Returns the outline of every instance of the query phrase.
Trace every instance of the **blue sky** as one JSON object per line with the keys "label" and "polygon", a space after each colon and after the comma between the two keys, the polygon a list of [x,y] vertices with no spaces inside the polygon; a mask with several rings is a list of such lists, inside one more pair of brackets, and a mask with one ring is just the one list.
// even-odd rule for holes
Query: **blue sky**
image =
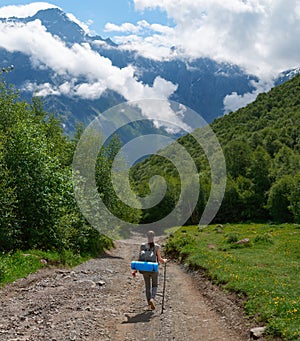
{"label": "blue sky", "polygon": [[[46,2],[62,8],[65,12],[74,14],[78,19],[84,22],[93,21],[89,28],[105,38],[114,35],[110,32],[104,32],[105,25],[109,22],[118,25],[120,25],[125,22],[133,23],[134,24],[141,20],[145,20],[150,23],[171,24],[172,20],[168,19],[165,11],[158,9],[152,9],[140,11],[135,10],[134,4],[132,0],[88,0],[84,1],[80,0],[51,0]],[[0,7],[11,5],[22,5],[42,1],[20,0],[0,0]]]}

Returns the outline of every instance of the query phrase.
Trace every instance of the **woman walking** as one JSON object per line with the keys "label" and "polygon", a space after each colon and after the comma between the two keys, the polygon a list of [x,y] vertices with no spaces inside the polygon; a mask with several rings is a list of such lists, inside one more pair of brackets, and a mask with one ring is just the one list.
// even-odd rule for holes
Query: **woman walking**
{"label": "woman walking", "polygon": [[[139,260],[149,262],[166,263],[168,260],[161,257],[161,250],[160,245],[154,242],[154,238],[155,236],[154,231],[148,231],[146,235],[147,237],[147,243],[143,243],[140,247]],[[145,289],[147,302],[150,310],[155,310],[155,298],[157,293],[158,285],[158,272],[140,271],[143,275],[144,280],[145,284]],[[135,276],[137,270],[133,270],[132,275]]]}

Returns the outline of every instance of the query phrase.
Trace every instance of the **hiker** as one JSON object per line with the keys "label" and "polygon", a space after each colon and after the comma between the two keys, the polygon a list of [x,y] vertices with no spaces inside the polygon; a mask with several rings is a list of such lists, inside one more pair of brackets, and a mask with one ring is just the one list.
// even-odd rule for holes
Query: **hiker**
{"label": "hiker", "polygon": [[[153,231],[148,231],[146,235],[147,237],[147,243],[143,243],[140,247],[139,260],[150,262],[166,263],[168,260],[161,257],[160,245],[156,244],[154,241],[154,237],[155,235]],[[150,310],[155,310],[155,297],[157,292],[158,286],[158,272],[139,271],[143,274],[145,285],[146,297],[148,305]],[[135,277],[137,270],[133,270],[131,274]]]}

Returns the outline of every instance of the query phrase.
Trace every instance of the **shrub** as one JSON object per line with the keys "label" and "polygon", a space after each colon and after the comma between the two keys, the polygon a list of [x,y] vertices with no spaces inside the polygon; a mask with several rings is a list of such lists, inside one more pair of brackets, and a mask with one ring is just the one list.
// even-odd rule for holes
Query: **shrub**
{"label": "shrub", "polygon": [[229,244],[236,243],[239,239],[239,235],[237,234],[229,234],[227,237],[227,243],[231,243]]}
{"label": "shrub", "polygon": [[266,234],[256,236],[254,240],[255,243],[265,243],[274,244],[273,238],[271,234],[267,233],[264,233]]}

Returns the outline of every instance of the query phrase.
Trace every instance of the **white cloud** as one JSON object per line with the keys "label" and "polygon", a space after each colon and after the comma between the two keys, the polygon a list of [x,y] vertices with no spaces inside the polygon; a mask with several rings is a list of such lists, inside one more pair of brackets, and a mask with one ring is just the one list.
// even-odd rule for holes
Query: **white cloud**
{"label": "white cloud", "polygon": [[123,33],[140,33],[144,35],[148,32],[152,33],[153,32],[168,34],[171,34],[173,31],[173,29],[165,25],[157,24],[151,24],[149,23],[145,20],[140,20],[142,21],[138,21],[136,25],[135,25],[131,23],[124,23],[120,25],[118,25],[111,23],[107,23],[105,26],[105,31],[108,32],[114,32],[112,31]]}
{"label": "white cloud", "polygon": [[[129,43],[127,37],[117,37],[118,41],[126,44],[129,48],[133,48],[148,56],[150,51],[159,58],[171,58],[170,46],[175,46],[182,56],[190,58],[209,57],[215,60],[230,62],[245,67],[247,71],[262,77],[273,75],[282,70],[294,67],[299,65],[300,45],[300,7],[299,0],[206,0],[134,0],[136,10],[144,11],[148,9],[159,9],[166,12],[167,16],[173,20],[176,25],[161,33],[159,39],[153,25],[148,27],[147,43],[144,43],[145,37],[140,42],[136,36],[134,43]],[[139,37],[146,33],[139,33]]]}
{"label": "white cloud", "polygon": [[71,13],[68,13],[66,14],[69,19],[74,22],[83,29],[86,34],[91,34],[91,32],[89,28],[89,26],[93,24],[93,22],[94,21],[90,20],[86,23],[83,22],[79,20]]}
{"label": "white cloud", "polygon": [[126,50],[128,49],[136,51],[144,56],[144,57],[156,60],[168,59],[173,57],[173,53],[170,52],[170,48],[169,44],[170,40],[165,36],[155,34],[151,36],[143,37],[138,35],[118,36],[114,36],[114,41],[118,44],[120,44],[118,48]]}
{"label": "white cloud", "polygon": [[[31,90],[35,87],[37,95],[44,96],[48,94],[78,96],[83,98],[94,99],[99,98],[107,88],[119,93],[128,101],[140,100],[145,98],[160,99],[166,99],[176,90],[177,86],[159,77],[154,81],[153,86],[146,85],[138,81],[135,77],[135,70],[132,66],[128,66],[121,69],[112,65],[111,61],[92,50],[89,44],[75,44],[69,47],[57,37],[51,35],[42,24],[40,20],[37,20],[27,23],[0,22],[0,47],[12,52],[21,52],[29,56],[35,68],[43,68],[47,67],[63,80],[60,85],[40,84],[26,84],[26,88]],[[80,83],[77,79],[81,79]]]}
{"label": "white cloud", "polygon": [[32,92],[36,95],[34,96],[39,96],[44,97],[50,95],[56,95],[58,96],[63,95],[71,97],[75,97],[75,96],[79,97],[83,99],[88,99],[93,100],[99,98],[107,88],[102,82],[86,83],[82,83],[76,84],[73,80],[67,81],[59,85],[56,85],[48,83],[39,84],[30,82],[28,82],[23,86],[22,90]]}
{"label": "white cloud", "polygon": [[174,56],[174,52],[170,52],[170,46],[172,46],[172,41],[175,41],[171,37],[173,33],[173,29],[165,25],[157,24],[150,24],[145,20],[141,20],[135,25],[131,23],[124,23],[121,25],[117,25],[109,23],[104,27],[107,32],[115,31],[121,34],[114,36],[113,40],[118,44],[120,49],[128,49],[137,51],[145,57],[158,60],[169,58]]}
{"label": "white cloud", "polygon": [[35,15],[38,11],[43,10],[45,10],[51,8],[59,8],[58,6],[45,2],[36,2],[26,5],[12,5],[8,6],[0,7],[0,18],[8,18],[12,17],[23,18],[29,17]]}
{"label": "white cloud", "polygon": [[114,32],[112,31],[121,32],[136,32],[140,31],[141,27],[137,25],[135,25],[131,23],[123,23],[122,25],[118,25],[111,23],[107,23],[105,26],[105,31],[108,32]]}
{"label": "white cloud", "polygon": [[224,105],[224,113],[226,114],[232,111],[233,112],[242,107],[244,107],[248,104],[254,101],[259,93],[266,92],[270,90],[273,86],[273,84],[272,80],[268,81],[265,81],[251,82],[254,88],[253,92],[246,93],[242,95],[237,94],[237,92],[234,92],[229,95],[226,96],[223,101]]}

